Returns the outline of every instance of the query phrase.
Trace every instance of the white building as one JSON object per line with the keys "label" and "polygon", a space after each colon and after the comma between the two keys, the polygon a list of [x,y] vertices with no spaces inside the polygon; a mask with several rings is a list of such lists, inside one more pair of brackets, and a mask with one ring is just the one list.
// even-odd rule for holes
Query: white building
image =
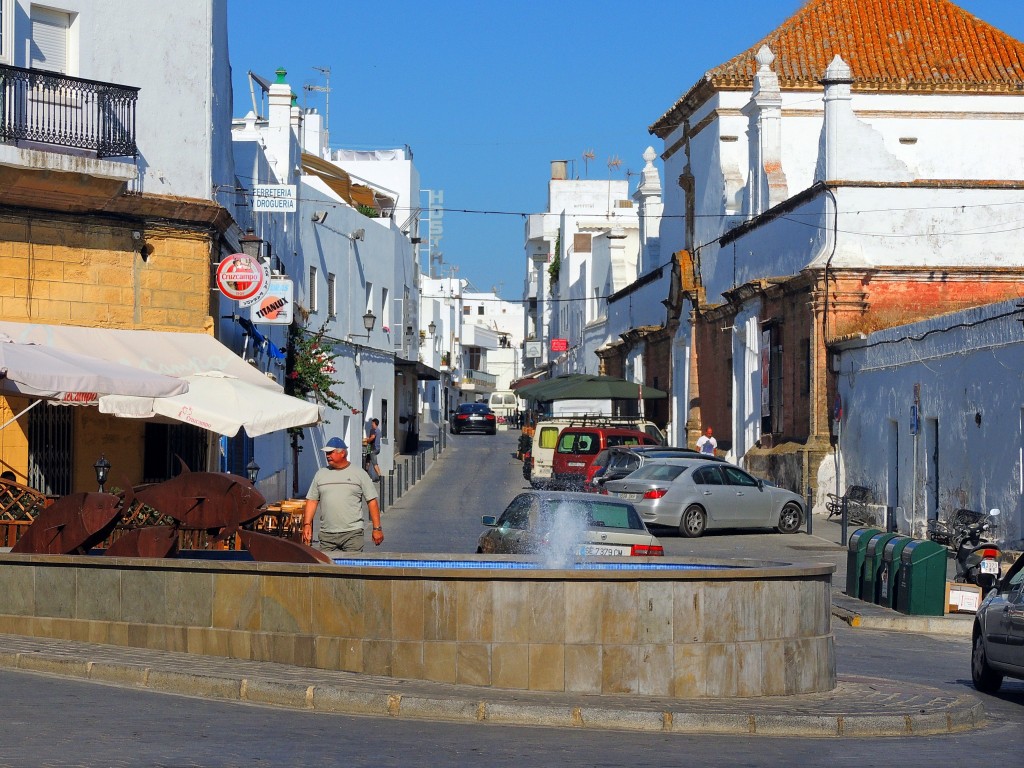
{"label": "white building", "polygon": [[609,295],[631,284],[637,277],[641,236],[639,220],[625,180],[589,180],[567,179],[567,161],[553,161],[551,165],[547,212],[530,215],[526,223],[525,244],[527,271],[524,297],[527,304],[525,340],[540,342],[539,356],[526,356],[526,372],[545,370],[554,375],[565,373],[598,373],[599,362],[595,351],[607,341],[606,300]]}
{"label": "white building", "polygon": [[[280,497],[303,492],[324,455],[318,450],[329,437],[340,436],[356,451],[371,418],[379,419],[382,433],[381,469],[388,471],[396,454],[413,447],[419,430],[417,394],[418,363],[418,270],[412,238],[417,236],[417,222],[399,222],[394,216],[402,195],[418,198],[419,178],[407,148],[371,153],[349,153],[328,148],[320,114],[314,111],[304,112],[294,105],[294,95],[282,69],[267,90],[267,115],[251,114],[233,123],[240,186],[250,190],[257,184],[296,185],[297,200],[295,212],[255,212],[245,221],[264,242],[263,253],[275,271],[294,280],[294,319],[308,334],[322,330],[325,349],[334,356],[332,377],[339,383],[333,390],[344,404],[327,412],[320,428],[305,430],[306,449],[295,455],[296,444],[280,434],[259,440],[256,460],[269,463],[271,471],[260,487],[274,486]],[[288,326],[267,324],[252,309],[247,316],[261,334],[281,349],[288,343]],[[283,486],[292,460],[299,464],[290,489]],[[359,180],[342,167],[342,161],[359,166]]]}
{"label": "white building", "polygon": [[[680,323],[672,354],[688,375],[673,377],[673,401],[683,412],[677,414],[673,441],[691,440],[706,425],[714,425],[720,444],[733,458],[802,493],[833,458],[830,412],[836,384],[828,356],[828,345],[851,336],[1017,295],[1022,258],[1012,222],[1024,187],[1024,125],[1021,120],[1024,45],[944,0],[920,0],[914,3],[867,4],[853,0],[811,0],[750,49],[709,70],[650,127],[664,143],[665,211],[660,244],[662,252],[680,253],[681,284],[672,308],[693,321]],[[807,48],[808,35],[819,43]]]}

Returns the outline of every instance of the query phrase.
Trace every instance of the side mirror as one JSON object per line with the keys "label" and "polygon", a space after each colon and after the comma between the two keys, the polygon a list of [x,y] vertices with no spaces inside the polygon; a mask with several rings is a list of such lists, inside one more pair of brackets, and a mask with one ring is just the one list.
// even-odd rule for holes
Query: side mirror
{"label": "side mirror", "polygon": [[994,508],[989,511],[989,516],[994,518],[999,516],[1001,513],[1000,509],[996,508]]}
{"label": "side mirror", "polygon": [[764,490],[764,482],[762,479],[758,479],[757,482],[757,486],[760,492]]}

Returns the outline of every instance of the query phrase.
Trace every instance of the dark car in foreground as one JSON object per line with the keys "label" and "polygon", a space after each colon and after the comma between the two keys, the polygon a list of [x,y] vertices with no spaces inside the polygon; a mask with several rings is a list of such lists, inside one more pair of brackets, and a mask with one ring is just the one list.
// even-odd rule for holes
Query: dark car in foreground
{"label": "dark car in foreground", "polygon": [[647,529],[633,505],[624,502],[590,494],[552,491],[527,491],[516,496],[500,516],[484,516],[481,523],[488,527],[479,538],[477,552],[487,554],[561,554],[571,557],[663,556],[664,550],[657,538]]}
{"label": "dark car in foreground", "polygon": [[705,457],[701,458],[669,458],[652,460],[628,476],[605,484],[609,495],[634,504],[647,525],[672,526],[686,537],[700,537],[706,530],[718,528],[774,528],[783,533],[796,533],[804,520],[804,502],[800,495],[771,485],[728,463]]}
{"label": "dark car in foreground", "polygon": [[497,418],[493,411],[485,403],[462,403],[453,414],[450,423],[450,433],[457,434],[475,431],[487,434],[496,434],[497,426]]}
{"label": "dark car in foreground", "polygon": [[1001,687],[1004,677],[1024,679],[1024,555],[1020,555],[983,601],[976,614],[973,627],[971,672],[973,685],[980,691],[993,694]]}

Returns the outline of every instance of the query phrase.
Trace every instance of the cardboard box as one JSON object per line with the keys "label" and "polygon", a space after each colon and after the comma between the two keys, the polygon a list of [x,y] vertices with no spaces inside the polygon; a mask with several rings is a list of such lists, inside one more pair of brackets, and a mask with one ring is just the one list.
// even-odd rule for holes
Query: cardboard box
{"label": "cardboard box", "polygon": [[946,613],[976,613],[983,599],[983,593],[982,588],[976,585],[950,582],[946,582]]}

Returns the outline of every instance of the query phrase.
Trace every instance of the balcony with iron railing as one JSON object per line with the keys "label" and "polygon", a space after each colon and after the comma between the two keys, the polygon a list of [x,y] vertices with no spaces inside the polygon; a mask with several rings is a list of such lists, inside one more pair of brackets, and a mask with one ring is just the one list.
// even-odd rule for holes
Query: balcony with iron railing
{"label": "balcony with iron railing", "polygon": [[136,109],[139,88],[73,77],[53,72],[0,65],[0,142],[17,146],[38,144],[95,154],[95,158],[135,157],[138,153],[136,142]]}

